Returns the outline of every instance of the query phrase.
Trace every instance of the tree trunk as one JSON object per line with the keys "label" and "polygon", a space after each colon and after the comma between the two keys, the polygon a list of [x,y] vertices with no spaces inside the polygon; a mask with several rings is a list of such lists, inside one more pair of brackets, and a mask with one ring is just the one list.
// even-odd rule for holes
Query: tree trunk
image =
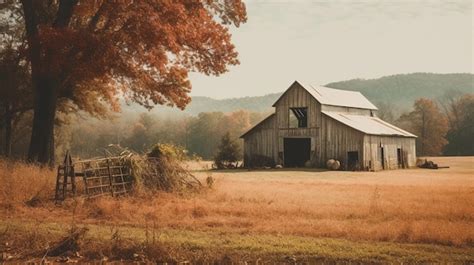
{"label": "tree trunk", "polygon": [[54,125],[57,101],[57,88],[56,83],[51,79],[42,78],[37,84],[35,88],[35,97],[34,110],[33,125],[28,157],[29,161],[35,161],[40,163],[53,165],[54,163],[54,152]]}
{"label": "tree trunk", "polygon": [[[54,125],[58,96],[59,81],[57,79],[56,74],[48,72],[47,60],[41,60],[41,47],[38,34],[38,25],[39,21],[35,8],[39,1],[29,0],[22,0],[23,14],[25,21],[26,36],[28,41],[30,61],[31,61],[32,78],[35,98],[34,105],[34,110],[33,125],[28,157],[29,161],[35,161],[44,164],[49,163],[51,166],[54,162]],[[73,13],[74,8],[77,4],[79,0],[60,0],[58,9],[52,27],[57,28],[64,28],[68,26]],[[47,51],[43,56],[47,57],[51,54]]]}
{"label": "tree trunk", "polygon": [[13,117],[11,109],[11,108],[8,103],[5,107],[5,125],[4,123],[5,131],[5,138],[4,155],[7,157],[11,156],[12,140],[12,123]]}
{"label": "tree trunk", "polygon": [[50,166],[52,166],[54,165],[56,160],[55,159],[55,139],[54,120],[53,123],[53,130],[50,136],[50,142],[49,151],[50,149],[49,156],[49,162]]}

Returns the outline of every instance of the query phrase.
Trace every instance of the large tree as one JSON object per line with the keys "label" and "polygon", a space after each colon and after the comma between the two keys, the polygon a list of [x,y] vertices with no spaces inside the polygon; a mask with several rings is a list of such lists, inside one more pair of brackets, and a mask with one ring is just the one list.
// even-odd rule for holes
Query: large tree
{"label": "large tree", "polygon": [[413,111],[402,115],[399,120],[401,126],[418,136],[417,141],[417,153],[421,155],[440,155],[444,146],[448,143],[445,137],[448,130],[448,123],[445,115],[441,112],[436,103],[433,100],[422,98],[415,101]]}
{"label": "large tree", "polygon": [[228,28],[231,24],[237,26],[246,21],[245,6],[241,0],[156,0],[140,1],[36,0],[21,0],[25,25],[35,98],[33,125],[30,147],[28,156],[30,160],[45,163],[49,162],[53,156],[54,132],[54,123],[58,102],[68,100],[75,104],[69,111],[80,109],[95,115],[103,115],[108,109],[117,110],[121,96],[150,108],[157,103],[184,108],[190,100],[188,94],[191,88],[187,72],[194,71],[216,75],[226,72],[228,65],[238,64],[237,55]]}
{"label": "large tree", "polygon": [[465,94],[465,95],[457,97],[447,101],[445,105],[446,114],[448,118],[450,126],[446,137],[449,142],[445,147],[444,152],[447,155],[461,155],[470,156],[474,155],[474,143],[473,139],[474,131],[474,94]]}

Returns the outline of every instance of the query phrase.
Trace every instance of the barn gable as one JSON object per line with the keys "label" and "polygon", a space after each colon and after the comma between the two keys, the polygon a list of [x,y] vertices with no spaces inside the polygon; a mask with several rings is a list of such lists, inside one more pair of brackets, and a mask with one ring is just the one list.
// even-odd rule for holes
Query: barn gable
{"label": "barn gable", "polygon": [[[318,127],[318,120],[317,118],[320,114],[321,106],[308,91],[297,82],[295,81],[280,97],[274,104],[276,117],[276,126],[281,129],[288,128],[287,133],[297,133],[297,132],[306,134],[310,132],[301,132],[307,130]],[[296,108],[304,108],[307,116],[307,120],[305,128],[294,128],[298,130],[293,130],[290,125],[290,116],[291,110]]]}

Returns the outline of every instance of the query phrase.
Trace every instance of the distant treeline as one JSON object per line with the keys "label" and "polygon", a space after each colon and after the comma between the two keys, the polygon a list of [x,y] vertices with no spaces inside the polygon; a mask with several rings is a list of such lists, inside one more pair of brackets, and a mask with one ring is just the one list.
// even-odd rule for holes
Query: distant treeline
{"label": "distant treeline", "polygon": [[[147,152],[155,143],[169,143],[183,147],[192,155],[196,155],[205,159],[211,159],[215,156],[219,142],[223,135],[229,132],[233,140],[237,140],[242,148],[242,142],[238,137],[269,114],[268,112],[253,112],[241,110],[233,112],[203,112],[196,116],[186,114],[165,116],[146,112],[140,113],[135,112],[123,113],[119,116],[101,120],[87,116],[75,115],[60,115],[57,121],[55,139],[57,160],[61,158],[66,150],[70,150],[74,156],[85,158],[103,155],[106,147],[111,144],[118,144],[138,152]],[[399,115],[394,114],[398,110],[392,105],[380,105],[378,115],[383,119],[393,123],[417,135],[417,155],[474,155],[474,143],[471,138],[474,133],[474,94],[446,93],[439,101],[423,98],[417,99],[411,110]],[[12,156],[19,158],[23,158],[27,152],[29,137],[31,115],[27,113],[14,123],[12,145]],[[0,141],[3,153],[4,141],[4,130],[2,128]]]}
{"label": "distant treeline", "polygon": [[[181,115],[165,117],[148,113],[134,114],[110,120],[101,120],[93,119],[83,120],[76,118],[70,121],[68,125],[64,126],[57,137],[57,151],[58,155],[64,154],[64,150],[69,150],[78,157],[90,157],[103,154],[105,148],[110,144],[118,144],[138,152],[147,152],[155,143],[169,143],[183,147],[187,150],[190,156],[196,155],[205,159],[212,159],[217,151],[217,147],[223,135],[229,132],[232,138],[236,139],[253,125],[260,121],[267,114],[245,111],[236,111],[231,113],[215,112],[203,112],[196,116]],[[242,141],[238,141],[241,146]]]}
{"label": "distant treeline", "polygon": [[[410,74],[400,74],[382,77],[375,79],[356,79],[326,84],[329,87],[347,90],[359,91],[377,106],[386,105],[390,105],[397,106],[397,115],[404,111],[409,111],[417,98],[427,98],[435,100],[439,100],[449,91],[457,92],[462,94],[469,93],[474,93],[474,75],[467,73],[437,74],[433,73],[412,73]],[[202,112],[212,112],[217,111],[226,112],[230,112],[238,110],[247,110],[253,112],[264,112],[271,111],[271,106],[279,97],[282,93],[273,93],[263,96],[248,97],[224,99],[214,99],[207,97],[193,97],[191,102],[184,111],[186,114],[197,115]],[[151,113],[164,114],[176,114],[180,111],[163,106],[157,106]],[[143,111],[143,108],[138,108],[125,106],[122,108],[137,111]]]}
{"label": "distant treeline", "polygon": [[356,79],[332,83],[325,85],[329,87],[360,92],[377,105],[384,104],[391,104],[402,110],[409,110],[417,99],[422,98],[426,98],[439,101],[446,97],[446,93],[455,93],[459,94],[474,93],[474,75],[467,73],[437,74],[432,73],[413,73],[409,74],[402,74],[387,76],[375,79]]}
{"label": "distant treeline", "polygon": [[[242,141],[237,138],[268,115],[270,112],[253,112],[241,110],[232,112],[202,112],[195,116],[183,114],[162,116],[150,113],[130,113],[111,120],[105,120],[73,118],[64,125],[57,136],[58,155],[68,149],[82,157],[100,155],[108,144],[119,144],[139,152],[145,152],[156,143],[169,143],[181,146],[188,150],[190,155],[194,154],[206,159],[211,159],[216,155],[218,145],[222,136],[227,133],[242,146]],[[398,114],[398,109],[390,104],[380,105],[378,116],[401,127],[417,135],[417,149],[418,155],[474,155],[474,145],[471,138],[474,133],[474,94],[466,94],[451,91],[446,93],[438,100],[423,98],[417,99],[409,111]]]}
{"label": "distant treeline", "polygon": [[452,94],[447,93],[443,99],[437,102],[431,99],[421,98],[416,100],[411,111],[402,114],[395,122],[399,126],[413,133],[418,136],[416,142],[417,154],[424,156],[451,155],[471,156],[474,155],[474,143],[471,138],[474,134],[474,94]]}

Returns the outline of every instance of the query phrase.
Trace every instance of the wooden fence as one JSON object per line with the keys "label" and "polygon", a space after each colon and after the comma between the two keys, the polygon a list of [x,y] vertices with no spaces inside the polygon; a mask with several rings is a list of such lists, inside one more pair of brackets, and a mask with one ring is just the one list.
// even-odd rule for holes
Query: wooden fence
{"label": "wooden fence", "polygon": [[[120,157],[107,157],[95,159],[73,161],[71,156],[68,151],[65,157],[63,164],[58,167],[57,174],[55,198],[56,202],[65,200],[68,197],[81,196],[85,196],[89,198],[105,195],[117,196],[125,194],[131,191],[133,183],[133,179],[131,169]],[[82,182],[77,180],[82,178]]]}

